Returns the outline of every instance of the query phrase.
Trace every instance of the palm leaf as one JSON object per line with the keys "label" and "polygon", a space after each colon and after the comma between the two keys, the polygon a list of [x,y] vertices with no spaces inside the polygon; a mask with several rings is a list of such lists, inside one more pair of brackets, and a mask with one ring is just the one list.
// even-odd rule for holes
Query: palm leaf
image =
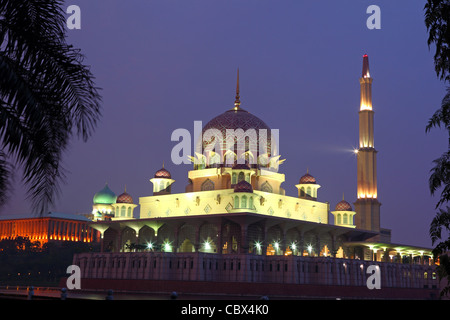
{"label": "palm leaf", "polygon": [[64,178],[64,170],[61,166],[61,159],[74,132],[85,141],[93,132],[100,115],[100,103],[101,99],[89,68],[83,64],[84,55],[65,42],[65,17],[62,9],[63,1],[53,0],[33,0],[23,1],[5,0],[0,2],[0,149],[4,151],[5,159],[14,158],[23,169],[23,180],[28,188],[28,194],[35,208],[40,212],[44,212],[53,201],[58,192],[60,183]]}

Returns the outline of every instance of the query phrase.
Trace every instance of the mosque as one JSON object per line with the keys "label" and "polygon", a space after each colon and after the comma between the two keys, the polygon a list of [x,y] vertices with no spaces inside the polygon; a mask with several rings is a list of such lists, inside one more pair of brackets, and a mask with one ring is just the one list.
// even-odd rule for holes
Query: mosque
{"label": "mosque", "polygon": [[[188,183],[184,193],[172,193],[171,188],[175,181],[164,164],[149,181],[153,184],[153,195],[139,197],[139,215],[134,212],[138,205],[126,191],[118,196],[107,185],[94,196],[92,212],[95,220],[89,225],[100,233],[101,253],[81,253],[74,256],[74,264],[80,265],[84,282],[93,287],[111,286],[111,280],[122,281],[121,287],[144,290],[149,286],[161,288],[171,285],[171,290],[230,293],[238,290],[256,294],[262,290],[282,294],[294,294],[306,286],[320,296],[325,284],[329,295],[370,296],[395,294],[399,297],[429,298],[438,286],[431,249],[391,243],[391,231],[380,226],[380,203],[377,196],[377,180],[376,151],[374,143],[374,111],[372,107],[372,78],[370,74],[368,56],[364,54],[362,74],[359,79],[361,94],[359,117],[359,148],[355,151],[357,158],[357,200],[352,204],[343,199],[332,209],[328,202],[317,201],[321,185],[307,170],[296,185],[298,197],[287,196],[282,186],[286,176],[278,170],[283,161],[278,153],[276,134],[263,121],[241,107],[238,72],[235,102],[233,107],[209,121],[204,127],[194,156],[190,157],[194,168],[188,172]],[[374,263],[380,269],[383,287],[391,290],[367,290],[367,268]],[[219,289],[211,283],[221,283]]]}

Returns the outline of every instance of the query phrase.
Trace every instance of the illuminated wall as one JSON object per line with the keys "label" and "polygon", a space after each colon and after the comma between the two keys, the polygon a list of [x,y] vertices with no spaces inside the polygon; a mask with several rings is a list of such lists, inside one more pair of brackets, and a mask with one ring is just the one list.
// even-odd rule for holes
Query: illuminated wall
{"label": "illuminated wall", "polygon": [[88,226],[88,222],[84,220],[80,221],[67,219],[48,217],[49,216],[40,218],[5,219],[0,221],[0,240],[7,239],[14,239],[20,237],[27,238],[31,241],[39,241],[41,245],[50,241],[63,241],[86,242],[94,242],[99,240],[98,231]]}

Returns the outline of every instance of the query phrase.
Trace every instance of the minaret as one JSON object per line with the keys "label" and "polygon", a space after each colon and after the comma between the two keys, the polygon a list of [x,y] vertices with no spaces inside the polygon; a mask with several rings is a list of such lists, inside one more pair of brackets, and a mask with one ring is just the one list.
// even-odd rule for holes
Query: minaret
{"label": "minaret", "polygon": [[377,199],[376,150],[374,144],[374,112],[372,106],[372,79],[370,75],[368,55],[363,55],[363,61],[362,76],[360,80],[361,96],[359,116],[359,148],[357,151],[357,201],[354,203],[356,212],[355,219],[356,228],[380,232],[380,204]]}

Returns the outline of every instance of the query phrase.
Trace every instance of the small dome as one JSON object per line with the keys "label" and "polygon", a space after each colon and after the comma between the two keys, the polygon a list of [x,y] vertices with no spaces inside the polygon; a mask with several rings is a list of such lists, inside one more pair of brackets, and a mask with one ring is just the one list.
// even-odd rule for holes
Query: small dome
{"label": "small dome", "polygon": [[302,184],[316,184],[316,179],[308,173],[305,174],[305,175],[301,177],[299,183]]}
{"label": "small dome", "polygon": [[106,184],[104,188],[95,194],[93,200],[93,204],[108,204],[108,205],[112,204],[116,202],[116,196],[114,192],[110,190],[107,184]]}
{"label": "small dome", "polygon": [[251,184],[244,180],[241,181],[235,185],[234,190],[234,192],[240,192],[253,193],[253,189]]}
{"label": "small dome", "polygon": [[160,178],[171,179],[171,175],[170,172],[163,167],[164,168],[162,168],[156,172],[154,178]]}
{"label": "small dome", "polygon": [[353,211],[351,206],[347,201],[343,200],[336,205],[335,210],[336,211]]}
{"label": "small dome", "polygon": [[129,204],[133,204],[133,200],[131,196],[127,193],[125,192],[123,193],[117,197],[116,203],[122,203]]}

